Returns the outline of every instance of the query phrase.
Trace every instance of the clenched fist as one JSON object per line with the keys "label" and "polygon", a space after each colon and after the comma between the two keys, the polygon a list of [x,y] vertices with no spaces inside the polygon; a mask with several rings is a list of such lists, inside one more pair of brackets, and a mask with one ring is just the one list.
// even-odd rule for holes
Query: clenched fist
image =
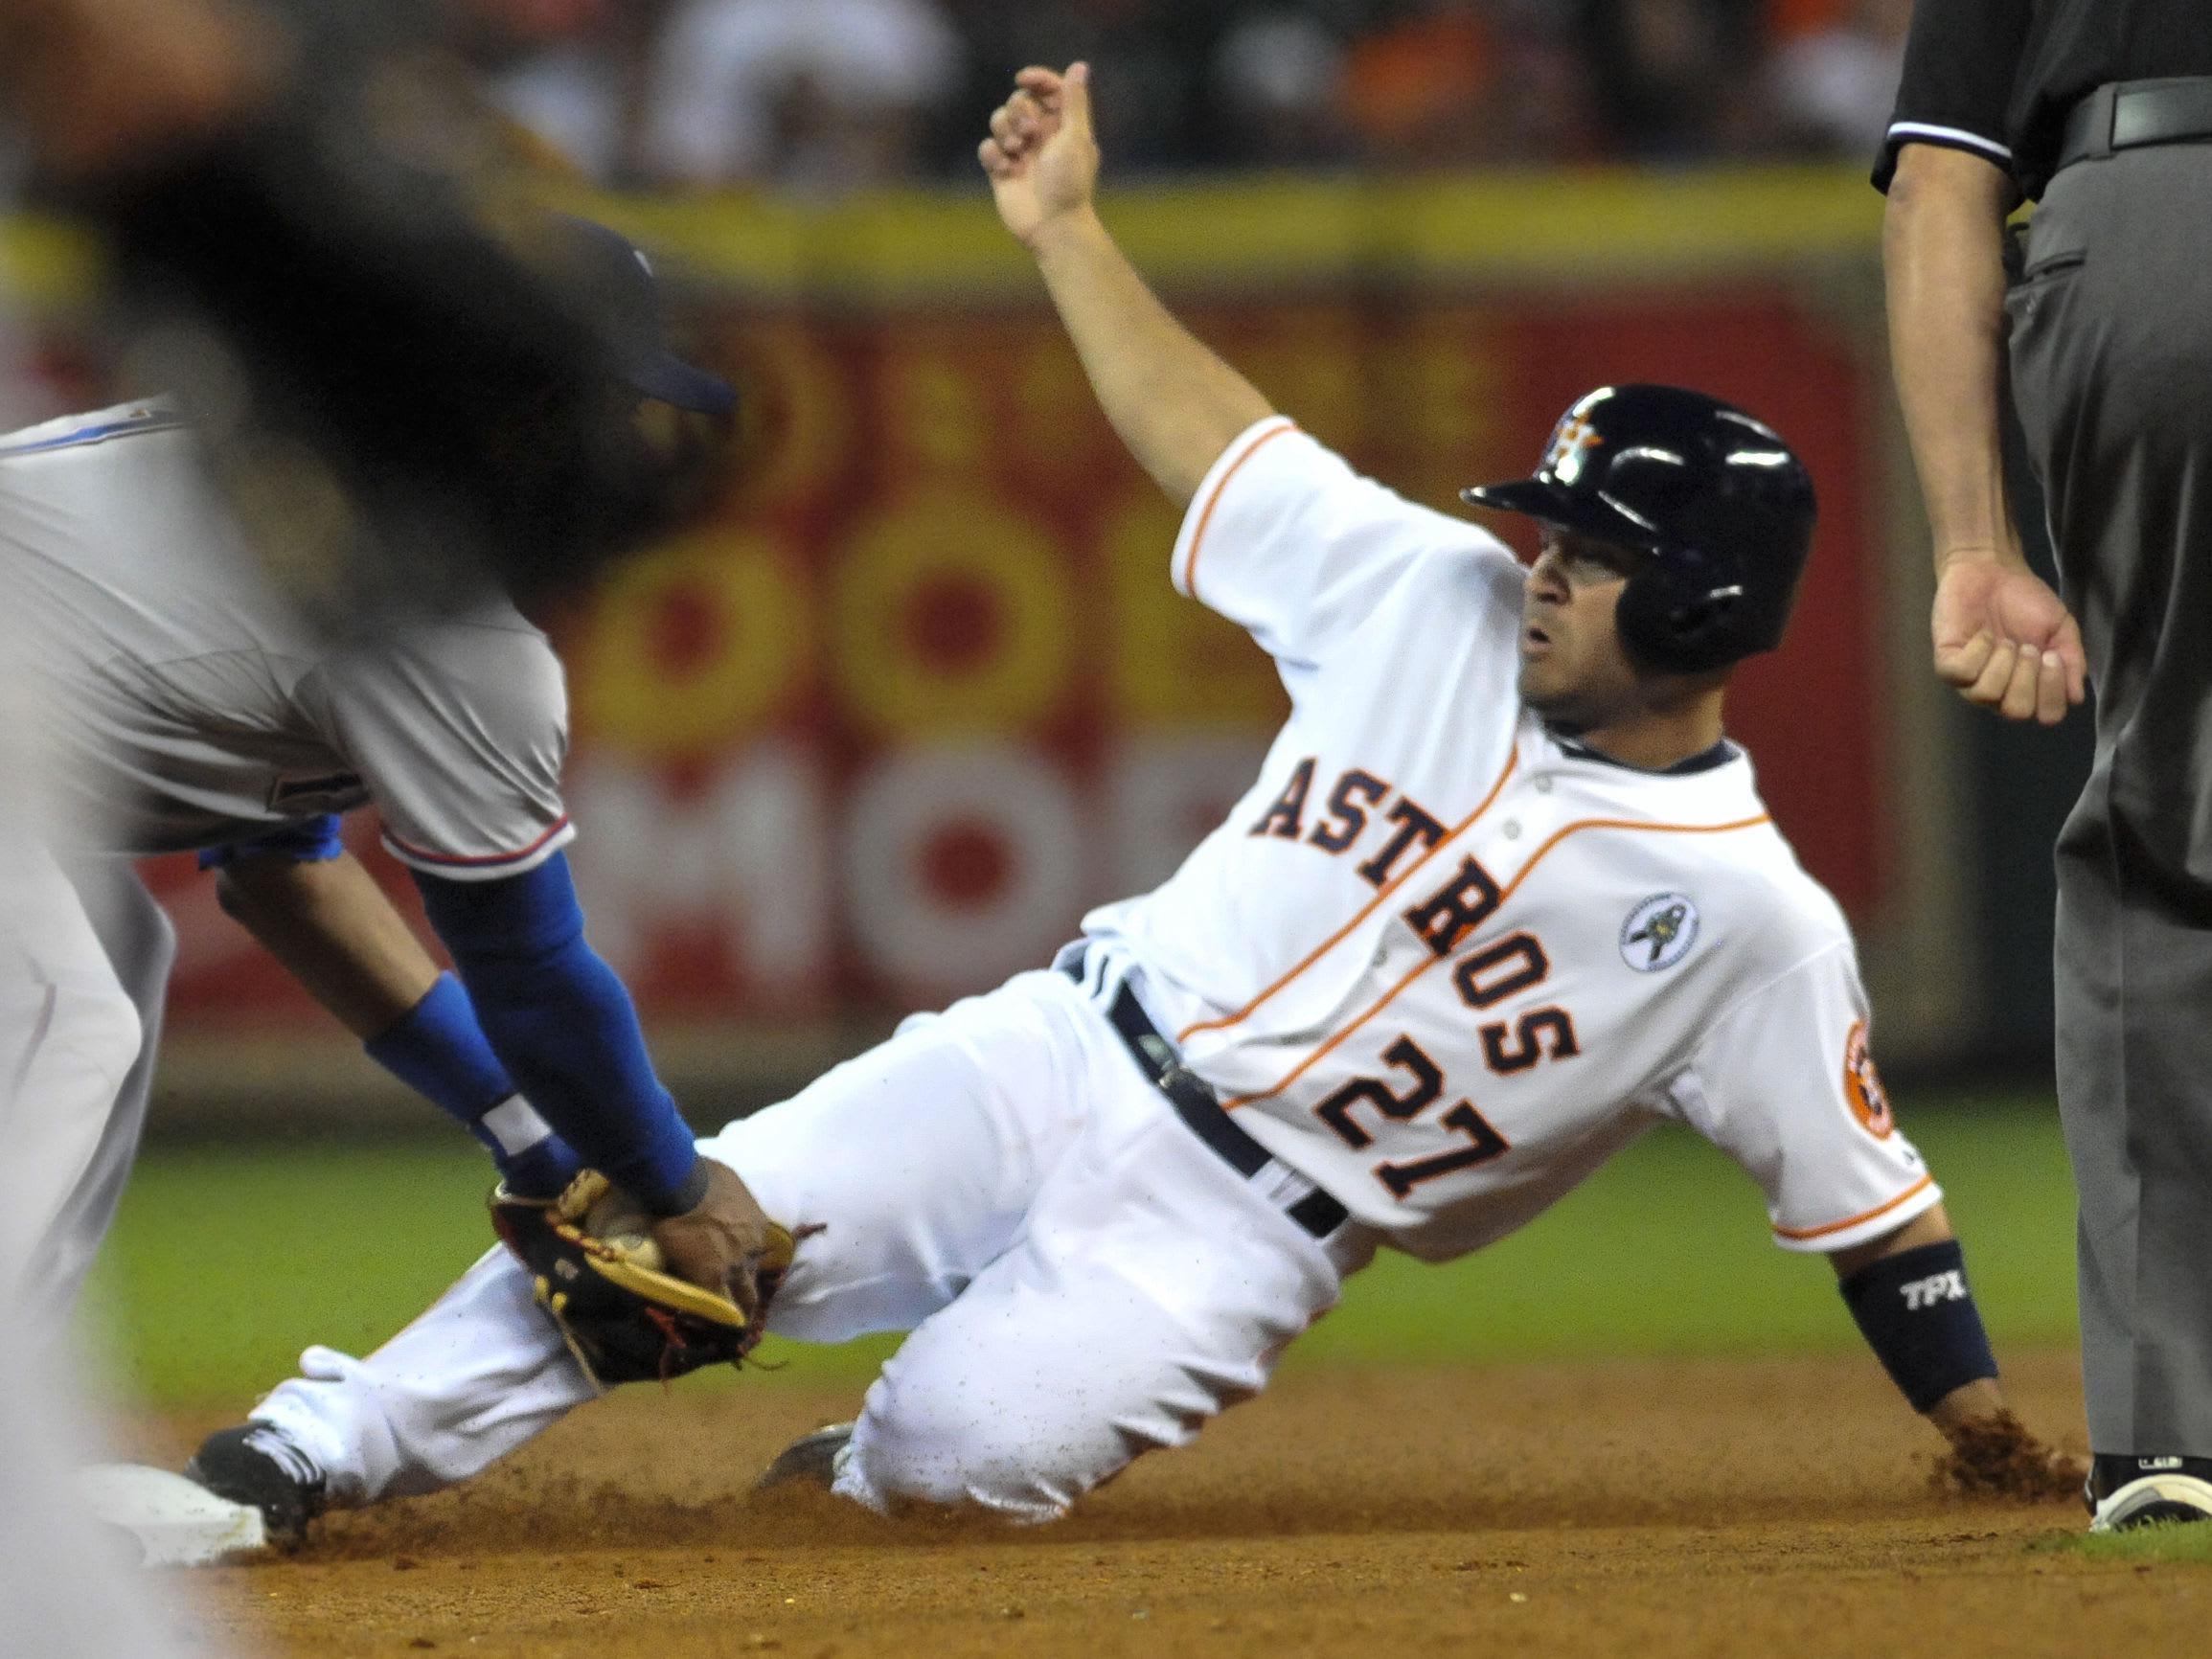
{"label": "clenched fist", "polygon": [[1077,61],[1064,74],[1033,65],[1016,75],[1016,91],[991,116],[991,136],[979,145],[978,156],[991,181],[996,207],[1007,228],[1028,247],[1053,222],[1089,211],[1099,168],[1099,151],[1092,133],[1087,65]]}

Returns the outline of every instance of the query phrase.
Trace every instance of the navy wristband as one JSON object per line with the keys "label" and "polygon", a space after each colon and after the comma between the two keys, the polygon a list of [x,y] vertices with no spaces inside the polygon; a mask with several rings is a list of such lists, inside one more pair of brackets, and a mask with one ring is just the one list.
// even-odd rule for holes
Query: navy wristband
{"label": "navy wristband", "polygon": [[1839,1288],[1864,1338],[1914,1410],[1924,1413],[1954,1390],[1973,1381],[1997,1376],[1997,1366],[1966,1277],[1962,1245],[1952,1239],[1880,1259],[1844,1280]]}

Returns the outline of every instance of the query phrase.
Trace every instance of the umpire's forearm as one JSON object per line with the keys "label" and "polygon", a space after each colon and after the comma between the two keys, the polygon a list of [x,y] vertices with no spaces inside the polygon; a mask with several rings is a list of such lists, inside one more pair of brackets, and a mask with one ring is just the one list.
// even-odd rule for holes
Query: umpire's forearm
{"label": "umpire's forearm", "polygon": [[1152,293],[1094,213],[1086,210],[1055,219],[1040,230],[1030,248],[1105,413],[1134,457],[1178,506],[1187,503],[1213,463],[1240,432],[1272,412],[1267,401],[1247,380],[1186,330]]}
{"label": "umpire's forearm", "polygon": [[1883,256],[1893,374],[1930,523],[1937,567],[1961,555],[2020,558],[2004,489],[1999,398],[2004,323],[2003,218],[2013,187],[2001,169],[1959,150],[1918,144],[1905,146],[1890,190],[1884,222]]}

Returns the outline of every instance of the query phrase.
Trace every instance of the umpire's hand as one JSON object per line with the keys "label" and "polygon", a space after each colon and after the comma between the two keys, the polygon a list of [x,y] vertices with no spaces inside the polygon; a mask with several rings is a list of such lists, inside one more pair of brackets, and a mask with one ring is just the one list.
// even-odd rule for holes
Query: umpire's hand
{"label": "umpire's hand", "polygon": [[1931,620],[1934,665],[1939,675],[1973,705],[1995,709],[2008,719],[2055,724],[2085,696],[2086,660],[2078,625],[2059,596],[2019,558],[1973,549],[1950,555],[1941,566]]}

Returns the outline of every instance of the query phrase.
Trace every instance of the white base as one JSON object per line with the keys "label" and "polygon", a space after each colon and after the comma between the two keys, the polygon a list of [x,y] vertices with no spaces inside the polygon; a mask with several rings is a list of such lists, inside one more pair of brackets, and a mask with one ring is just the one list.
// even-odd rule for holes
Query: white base
{"label": "white base", "polygon": [[2151,1505],[2163,1502],[2185,1505],[2202,1511],[2208,1521],[2212,1521],[2212,1484],[2185,1474],[2151,1474],[2124,1484],[2098,1505],[2089,1527],[2094,1534],[2122,1530],[2134,1515]]}
{"label": "white base", "polygon": [[262,1511],[222,1498],[177,1473],[144,1466],[110,1464],[90,1466],[79,1472],[79,1493],[95,1519],[135,1539],[145,1566],[199,1566],[262,1548],[268,1543]]}

